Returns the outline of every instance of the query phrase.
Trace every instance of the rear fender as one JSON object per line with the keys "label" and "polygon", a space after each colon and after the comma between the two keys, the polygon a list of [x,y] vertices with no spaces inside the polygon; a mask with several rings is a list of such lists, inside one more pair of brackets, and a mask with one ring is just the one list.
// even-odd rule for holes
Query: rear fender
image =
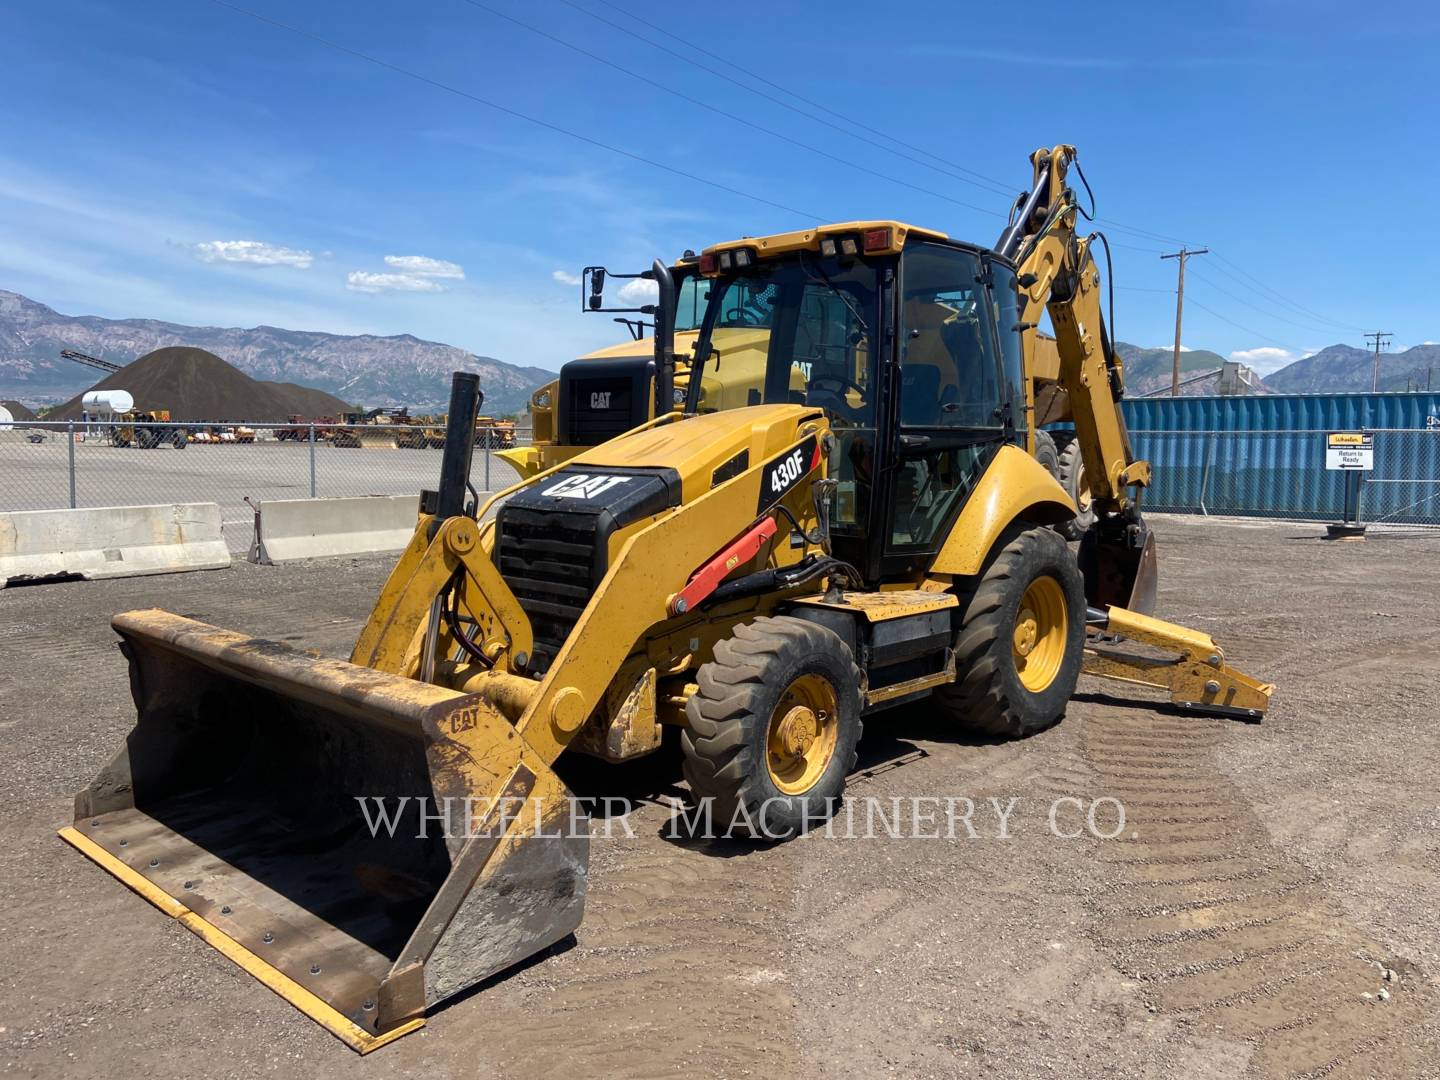
{"label": "rear fender", "polygon": [[1043,465],[1017,446],[1007,445],[1001,448],[970,496],[931,566],[927,583],[929,587],[946,588],[952,578],[973,576],[981,571],[987,557],[1001,537],[1017,523],[1042,526],[1060,524],[1078,514],[1074,501]]}

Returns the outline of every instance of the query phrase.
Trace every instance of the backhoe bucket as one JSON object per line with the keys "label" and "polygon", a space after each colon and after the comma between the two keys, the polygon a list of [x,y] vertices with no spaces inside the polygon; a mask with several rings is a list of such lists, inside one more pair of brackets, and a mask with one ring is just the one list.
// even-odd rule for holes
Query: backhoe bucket
{"label": "backhoe bucket", "polygon": [[487,699],[329,659],[154,610],[121,614],[113,622],[128,657],[138,721],[119,753],[77,797],[75,824],[61,832],[65,839],[363,1053],[420,1026],[429,1006],[565,938],[581,922],[588,860],[588,822],[563,784]]}
{"label": "backhoe bucket", "polygon": [[1143,522],[1118,518],[1097,521],[1081,539],[1078,558],[1084,581],[1087,604],[1097,608],[1117,607],[1145,614],[1153,613],[1156,601],[1158,578],[1154,536]]}

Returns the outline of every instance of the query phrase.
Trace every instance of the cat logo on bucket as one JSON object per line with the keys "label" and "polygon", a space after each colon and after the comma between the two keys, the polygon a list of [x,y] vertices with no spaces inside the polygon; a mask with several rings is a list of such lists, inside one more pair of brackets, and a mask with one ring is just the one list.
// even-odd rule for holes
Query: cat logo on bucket
{"label": "cat logo on bucket", "polygon": [[629,476],[594,475],[575,473],[564,476],[559,482],[541,490],[542,495],[573,499],[590,500],[630,480]]}

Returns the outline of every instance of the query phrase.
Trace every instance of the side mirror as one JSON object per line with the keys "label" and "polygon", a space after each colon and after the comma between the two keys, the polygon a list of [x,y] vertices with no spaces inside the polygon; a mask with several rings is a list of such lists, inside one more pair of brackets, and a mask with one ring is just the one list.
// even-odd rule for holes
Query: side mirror
{"label": "side mirror", "polygon": [[606,275],[604,268],[596,267],[590,271],[590,292],[589,305],[592,310],[599,310],[602,304],[602,299]]}

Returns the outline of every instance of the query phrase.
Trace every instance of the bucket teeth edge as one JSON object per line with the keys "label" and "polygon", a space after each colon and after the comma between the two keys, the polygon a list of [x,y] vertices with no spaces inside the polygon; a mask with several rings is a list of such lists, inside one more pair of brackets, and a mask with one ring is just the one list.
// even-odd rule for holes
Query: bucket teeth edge
{"label": "bucket teeth edge", "polygon": [[424,1026],[425,1018],[415,1018],[379,1034],[368,1032],[320,998],[161,890],[130,867],[72,827],[64,827],[57,833],[62,839],[164,913],[180,922],[201,939],[360,1054],[364,1055]]}

